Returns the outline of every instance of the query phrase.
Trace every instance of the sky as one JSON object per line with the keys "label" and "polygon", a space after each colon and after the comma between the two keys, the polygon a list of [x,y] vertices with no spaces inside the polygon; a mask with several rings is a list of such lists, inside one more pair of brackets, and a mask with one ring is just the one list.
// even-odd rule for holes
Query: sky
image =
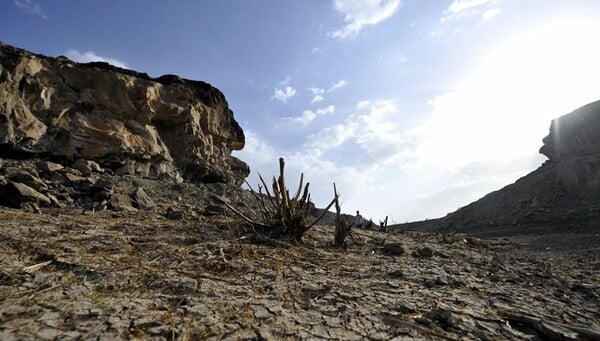
{"label": "sky", "polygon": [[333,182],[341,195],[342,211],[352,213],[359,209],[362,215],[377,222],[387,216],[395,223],[440,217],[514,181],[540,166],[547,158],[537,153],[553,119],[600,98],[600,0],[208,0],[202,1],[118,0],[5,0],[0,3],[0,41],[48,56],[62,55],[79,62],[100,60],[155,76],[170,74],[206,81],[222,91],[246,135],[246,148],[233,154],[248,163],[252,171],[247,181],[256,188],[258,172],[268,179],[278,172],[278,157],[285,157],[288,181],[293,184],[302,172],[311,185],[312,198],[317,206],[324,207],[333,197]]}

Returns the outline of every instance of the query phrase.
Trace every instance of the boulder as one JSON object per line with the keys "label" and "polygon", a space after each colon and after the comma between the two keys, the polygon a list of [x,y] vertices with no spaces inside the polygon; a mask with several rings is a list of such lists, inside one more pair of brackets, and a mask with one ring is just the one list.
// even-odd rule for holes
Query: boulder
{"label": "boulder", "polygon": [[136,207],[139,209],[146,210],[150,210],[155,209],[156,205],[152,199],[146,192],[143,188],[140,187],[135,190],[131,195],[135,208]]}
{"label": "boulder", "polygon": [[0,204],[11,207],[20,208],[23,203],[30,202],[37,203],[48,207],[52,202],[47,196],[24,184],[10,181],[0,187]]}
{"label": "boulder", "polygon": [[185,218],[185,213],[184,211],[175,209],[171,207],[168,207],[165,217],[171,220],[181,220]]}
{"label": "boulder", "polygon": [[103,172],[102,168],[96,162],[88,160],[82,159],[80,159],[71,165],[71,168],[75,169],[81,172],[83,176],[87,177],[91,176],[92,172],[96,172],[101,173]]}
{"label": "boulder", "polygon": [[113,194],[108,202],[108,208],[109,208],[114,211],[129,211],[131,212],[136,211],[138,210],[134,208],[132,203],[128,195],[118,193],[114,193],[116,194]]}
{"label": "boulder", "polygon": [[48,161],[39,161],[36,166],[38,170],[50,173],[65,168],[60,164]]}
{"label": "boulder", "polygon": [[384,254],[393,255],[402,255],[406,253],[406,251],[402,245],[401,243],[387,243],[383,246],[383,250],[382,250]]}
{"label": "boulder", "polygon": [[16,183],[21,183],[26,185],[38,191],[42,191],[47,190],[48,187],[44,181],[28,172],[28,171],[16,168],[11,168],[11,170],[7,173],[6,177],[10,180]]}
{"label": "boulder", "polygon": [[423,247],[421,247],[416,250],[413,251],[412,254],[414,257],[423,258],[430,258],[432,257],[434,253],[433,249],[427,246]]}
{"label": "boulder", "polygon": [[106,178],[101,178],[97,180],[94,185],[94,188],[98,190],[104,190],[109,191],[113,189],[115,185],[114,184],[113,182]]}

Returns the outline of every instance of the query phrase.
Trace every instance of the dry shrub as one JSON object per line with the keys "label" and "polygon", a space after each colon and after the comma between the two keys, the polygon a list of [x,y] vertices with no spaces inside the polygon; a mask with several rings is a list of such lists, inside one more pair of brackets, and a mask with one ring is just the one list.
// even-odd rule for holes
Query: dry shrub
{"label": "dry shrub", "polygon": [[339,198],[336,187],[334,182],[334,199],[336,211],[335,226],[335,236],[334,243],[336,247],[343,247],[345,244],[345,238],[349,235],[352,228],[354,224],[353,222],[349,223],[342,217],[341,213],[341,209],[338,198]]}
{"label": "dry shrub", "polygon": [[271,192],[262,176],[259,173],[259,178],[262,184],[258,188],[258,193],[248,184],[254,197],[259,204],[260,222],[247,217],[242,213],[227,203],[224,204],[237,215],[251,225],[252,230],[259,239],[264,239],[264,237],[275,239],[285,239],[294,240],[300,242],[303,235],[324,217],[329,208],[333,205],[337,198],[337,195],[323,211],[321,215],[311,222],[309,220],[310,209],[311,203],[310,202],[309,183],[303,184],[303,174],[301,175],[298,188],[293,196],[290,196],[289,190],[286,186],[284,172],[285,162],[283,158],[279,158],[280,173],[278,178],[273,177]]}

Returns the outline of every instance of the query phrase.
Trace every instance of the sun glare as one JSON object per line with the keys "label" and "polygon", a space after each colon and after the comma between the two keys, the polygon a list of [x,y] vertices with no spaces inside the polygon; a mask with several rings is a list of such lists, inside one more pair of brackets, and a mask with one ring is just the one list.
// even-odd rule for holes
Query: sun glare
{"label": "sun glare", "polygon": [[428,142],[424,144],[422,152],[446,166],[457,167],[476,161],[507,160],[534,153],[541,145],[541,140],[548,132],[550,121],[596,99],[600,91],[600,63],[600,45],[595,43],[600,35],[600,24],[588,22],[567,22],[544,26],[524,33],[495,48],[483,61],[475,73],[451,92],[438,97],[432,101],[435,114],[432,120],[426,123],[425,130],[429,133]]}

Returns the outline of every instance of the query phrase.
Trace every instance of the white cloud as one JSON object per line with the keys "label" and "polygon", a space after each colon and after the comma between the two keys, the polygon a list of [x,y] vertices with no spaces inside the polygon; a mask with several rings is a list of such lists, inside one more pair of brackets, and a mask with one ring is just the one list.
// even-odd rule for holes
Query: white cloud
{"label": "white cloud", "polygon": [[82,53],[73,49],[69,49],[65,54],[68,58],[74,61],[81,63],[86,63],[95,61],[106,62],[115,66],[122,68],[129,69],[129,66],[123,62],[119,60],[112,58],[105,57],[97,55],[94,51],[87,51]]}
{"label": "white cloud", "polygon": [[286,76],[286,78],[279,83],[279,85],[284,86],[288,84],[291,80],[291,76]]}
{"label": "white cloud", "polygon": [[316,95],[312,98],[311,102],[312,103],[310,104],[319,102],[323,101],[324,98],[320,95]]}
{"label": "white cloud", "polygon": [[323,88],[311,87],[307,89],[314,95],[323,95],[325,91]]}
{"label": "white cloud", "polygon": [[310,104],[320,102],[324,99],[322,95],[326,92],[325,91],[323,88],[311,87],[307,89],[312,93],[313,97]]}
{"label": "white cloud", "polygon": [[357,103],[356,107],[357,109],[361,109],[367,107],[372,102],[365,100],[363,101],[361,101]]}
{"label": "white cloud", "polygon": [[335,106],[333,105],[328,105],[327,107],[321,108],[320,108],[316,110],[317,114],[322,115],[324,115],[334,113],[335,109]]}
{"label": "white cloud", "polygon": [[332,38],[344,40],[355,38],[365,26],[377,24],[391,17],[399,8],[401,4],[401,0],[333,0],[335,10],[344,16],[345,26],[334,30],[327,34]]}
{"label": "white cloud", "polygon": [[282,89],[276,88],[272,97],[271,96],[271,100],[275,99],[284,103],[287,103],[287,100],[296,95],[296,90],[292,87],[288,86]]}
{"label": "white cloud", "polygon": [[341,80],[331,86],[329,90],[329,92],[331,92],[339,88],[346,86],[348,84],[346,80]]}
{"label": "white cloud", "polygon": [[454,0],[448,8],[444,12],[444,16],[439,20],[443,23],[454,20],[458,20],[469,17],[480,17],[482,22],[489,21],[501,11],[495,7],[497,0]]}
{"label": "white cloud", "polygon": [[294,122],[300,123],[305,126],[311,122],[318,116],[334,113],[335,109],[334,105],[329,105],[329,106],[322,108],[317,109],[316,111],[308,110],[303,111],[302,115],[298,117],[284,117],[284,119],[289,121]]}
{"label": "white cloud", "polygon": [[236,157],[237,157],[248,162],[252,162],[252,165],[259,164],[267,164],[273,161],[275,156],[277,154],[274,148],[265,141],[260,138],[257,134],[249,130],[244,130],[245,139],[245,143],[244,147],[242,151],[235,151]]}
{"label": "white cloud", "polygon": [[310,110],[307,110],[303,111],[302,115],[298,117],[284,117],[285,120],[290,120],[288,121],[300,123],[305,126],[309,124],[311,122],[317,117],[316,113]]}
{"label": "white cloud", "polygon": [[308,137],[306,145],[308,148],[317,149],[322,152],[341,145],[347,141],[351,140],[378,163],[385,163],[395,158],[401,151],[402,143],[405,139],[400,130],[394,124],[394,117],[397,113],[397,109],[393,102],[389,101],[380,101],[372,104],[367,101],[359,102],[360,109],[368,109],[368,113],[356,113],[348,117],[345,122],[324,129]]}
{"label": "white cloud", "polygon": [[322,49],[318,47],[314,47],[312,50],[312,54],[316,55],[319,54],[323,53],[323,50]]}
{"label": "white cloud", "polygon": [[497,8],[493,8],[485,11],[482,16],[482,22],[486,22],[492,19],[497,16],[500,12],[501,11]]}
{"label": "white cloud", "polygon": [[462,13],[480,6],[488,4],[496,0],[454,0],[451,4],[447,10],[447,12],[452,13]]}
{"label": "white cloud", "polygon": [[14,0],[15,5],[20,8],[33,15],[37,15],[46,20],[48,19],[43,10],[40,4],[32,0]]}

